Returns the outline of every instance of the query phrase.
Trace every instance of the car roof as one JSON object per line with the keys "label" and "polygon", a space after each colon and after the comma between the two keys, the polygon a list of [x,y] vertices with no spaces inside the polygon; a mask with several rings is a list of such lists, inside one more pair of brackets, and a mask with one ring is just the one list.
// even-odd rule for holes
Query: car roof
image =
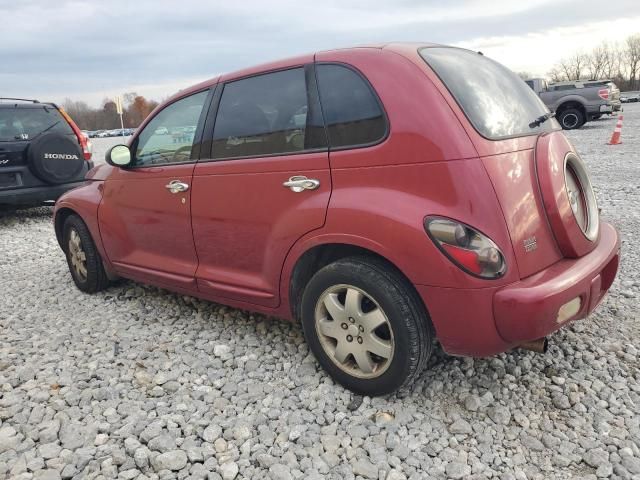
{"label": "car roof", "polygon": [[356,51],[364,49],[386,49],[400,53],[425,47],[442,47],[446,45],[426,42],[388,42],[384,43],[371,44],[323,50],[312,53],[285,58],[252,66],[242,69],[222,74],[188,87],[179,91],[170,97],[163,105],[211,87],[218,83],[238,79],[260,73],[293,67],[312,62],[318,53],[324,53],[336,51],[342,52],[350,50]]}
{"label": "car roof", "polygon": [[50,108],[59,109],[54,103],[26,103],[8,102],[0,101],[0,108],[25,109],[41,109],[46,107]]}

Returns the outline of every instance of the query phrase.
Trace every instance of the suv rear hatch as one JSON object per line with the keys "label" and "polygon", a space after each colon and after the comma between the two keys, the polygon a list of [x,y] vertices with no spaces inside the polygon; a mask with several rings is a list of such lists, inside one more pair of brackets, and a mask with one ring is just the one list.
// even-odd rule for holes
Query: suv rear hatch
{"label": "suv rear hatch", "polygon": [[13,188],[32,185],[35,181],[30,175],[28,179],[23,173],[28,163],[27,158],[27,150],[30,144],[34,139],[47,132],[60,133],[76,141],[76,134],[70,125],[56,107],[50,104],[30,103],[0,103],[0,188]]}
{"label": "suv rear hatch", "polygon": [[[585,211],[594,212],[594,205],[588,205],[587,194],[591,189],[584,168],[577,154],[561,132],[558,123],[549,116],[549,110],[523,80],[502,65],[476,52],[452,47],[427,47],[420,50],[420,54],[446,87],[473,127],[471,138],[479,152],[499,152],[492,154],[480,153],[480,158],[490,178],[507,225],[520,277],[525,278],[546,268],[563,258],[582,255],[595,245],[595,240],[570,240],[567,236],[586,237],[578,226],[568,195],[569,189],[564,178],[581,178],[572,187],[582,220]],[[567,175],[566,160],[570,159],[579,175]],[[591,229],[595,217],[590,212]],[[490,143],[495,148],[485,148]]]}

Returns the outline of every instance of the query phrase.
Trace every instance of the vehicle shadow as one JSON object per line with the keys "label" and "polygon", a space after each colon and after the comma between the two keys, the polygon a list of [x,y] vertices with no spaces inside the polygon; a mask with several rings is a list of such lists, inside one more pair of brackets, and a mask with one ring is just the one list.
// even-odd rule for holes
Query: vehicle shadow
{"label": "vehicle shadow", "polygon": [[51,218],[53,214],[53,206],[26,207],[0,206],[0,226],[7,221],[15,220],[16,221],[25,221],[31,219]]}
{"label": "vehicle shadow", "polygon": [[594,130],[609,129],[609,125],[604,123],[596,123],[594,122],[596,121],[587,123],[581,127],[580,127],[579,131],[590,130]]}

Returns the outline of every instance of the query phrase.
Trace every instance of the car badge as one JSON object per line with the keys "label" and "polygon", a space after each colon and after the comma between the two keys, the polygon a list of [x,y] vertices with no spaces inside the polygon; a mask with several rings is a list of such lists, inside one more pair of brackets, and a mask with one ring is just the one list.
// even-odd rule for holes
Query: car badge
{"label": "car badge", "polygon": [[523,240],[523,242],[524,248],[526,253],[529,253],[537,249],[537,240],[535,236],[533,236]]}

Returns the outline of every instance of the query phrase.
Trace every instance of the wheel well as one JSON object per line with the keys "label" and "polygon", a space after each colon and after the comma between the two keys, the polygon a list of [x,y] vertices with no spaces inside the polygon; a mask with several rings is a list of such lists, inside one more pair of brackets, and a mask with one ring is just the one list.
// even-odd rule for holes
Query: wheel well
{"label": "wheel well", "polygon": [[385,263],[405,279],[410,288],[414,289],[416,296],[427,310],[411,281],[404,275],[402,271],[386,258],[368,249],[354,245],[344,244],[324,244],[312,248],[306,251],[297,261],[292,273],[289,285],[289,304],[293,318],[299,320],[299,309],[300,301],[306,285],[317,271],[329,264],[343,258],[355,256],[366,256],[376,258]]}
{"label": "wheel well", "polygon": [[69,208],[62,208],[57,211],[54,221],[54,227],[57,240],[60,246],[62,247],[63,239],[63,227],[66,220],[69,216],[76,213],[75,211]]}
{"label": "wheel well", "polygon": [[569,101],[560,105],[556,110],[558,114],[560,114],[565,110],[570,108],[574,108],[580,110],[586,118],[586,111],[584,106],[580,103],[576,101]]}

